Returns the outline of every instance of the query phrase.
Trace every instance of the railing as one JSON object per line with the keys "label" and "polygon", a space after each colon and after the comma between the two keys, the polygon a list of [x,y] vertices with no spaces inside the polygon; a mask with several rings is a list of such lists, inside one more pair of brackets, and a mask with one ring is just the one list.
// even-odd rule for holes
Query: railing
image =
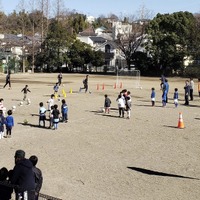
{"label": "railing", "polygon": [[[40,193],[39,194],[39,200],[63,200],[59,198],[58,198],[48,195]],[[16,185],[14,185],[7,182],[1,181],[0,182],[0,186],[5,186],[9,188],[15,189],[16,188],[20,188]],[[1,198],[1,193],[0,196]]]}

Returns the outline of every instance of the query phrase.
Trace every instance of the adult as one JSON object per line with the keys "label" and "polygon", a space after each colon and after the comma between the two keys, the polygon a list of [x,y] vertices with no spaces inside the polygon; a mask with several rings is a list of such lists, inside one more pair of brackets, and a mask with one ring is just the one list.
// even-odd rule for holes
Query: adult
{"label": "adult", "polygon": [[185,94],[185,104],[183,105],[189,105],[189,101],[190,89],[189,82],[187,79],[185,82],[185,88],[184,86]]}
{"label": "adult", "polygon": [[7,180],[9,176],[9,170],[8,172],[7,168],[4,167],[0,169],[0,182],[1,180],[0,189],[0,199],[3,200],[10,200],[11,198],[11,196],[13,191],[14,190],[10,187],[6,185],[9,184],[9,180]]}
{"label": "adult", "polygon": [[11,87],[10,74],[11,74],[9,70],[6,77],[6,82],[4,86],[2,87],[5,88],[8,83],[9,85],[9,89],[11,89]]}
{"label": "adult", "polygon": [[38,157],[34,155],[33,155],[28,159],[32,162],[33,166],[32,170],[33,170],[35,178],[35,200],[38,200],[39,198],[39,193],[41,189],[43,181],[43,178],[42,173],[40,169],[36,167],[36,165],[38,162]]}
{"label": "adult", "polygon": [[160,81],[161,81],[160,85],[161,91],[163,88],[163,86],[165,82],[165,78],[166,79],[164,75],[161,75]]}
{"label": "adult", "polygon": [[58,75],[58,81],[59,87],[61,85],[62,81],[62,73],[61,71]]}
{"label": "adult", "polygon": [[163,86],[163,92],[162,96],[163,102],[164,103],[163,106],[166,106],[166,103],[168,103],[168,96],[169,88],[168,79],[165,79]]}
{"label": "adult", "polygon": [[81,86],[79,91],[80,93],[82,89],[86,89],[85,90],[85,94],[87,92],[88,88],[88,79],[89,75],[86,75],[85,80],[84,78],[83,83],[84,87],[82,88],[81,89]]}
{"label": "adult", "polygon": [[17,150],[14,157],[15,159],[15,165],[13,171],[13,173],[11,179],[11,183],[18,186],[15,189],[16,196],[16,200],[20,199],[22,200],[26,200],[28,196],[28,200],[35,200],[35,180],[33,170],[32,171],[33,165],[30,160],[25,158],[25,152],[22,150]]}
{"label": "adult", "polygon": [[190,100],[193,101],[193,95],[194,87],[194,83],[193,78],[190,78],[190,84],[189,82],[190,90]]}

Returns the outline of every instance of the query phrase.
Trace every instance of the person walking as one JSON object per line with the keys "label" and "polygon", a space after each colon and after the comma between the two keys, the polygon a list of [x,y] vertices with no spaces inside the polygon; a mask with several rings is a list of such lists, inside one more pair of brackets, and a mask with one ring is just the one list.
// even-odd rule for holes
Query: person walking
{"label": "person walking", "polygon": [[61,71],[58,75],[58,81],[59,87],[61,85],[62,81],[62,73]]}
{"label": "person walking", "polygon": [[17,150],[14,157],[15,159],[15,165],[13,169],[13,173],[11,179],[11,184],[13,184],[19,186],[15,188],[15,194],[16,200],[35,200],[35,179],[34,174],[32,169],[33,167],[33,165],[30,160],[25,158],[25,152],[22,150]]}
{"label": "person walking", "polygon": [[6,77],[6,82],[4,86],[2,87],[5,88],[8,83],[9,85],[9,89],[11,89],[11,82],[10,77],[11,79],[10,74],[11,74],[9,70]]}
{"label": "person walking", "polygon": [[35,180],[35,200],[38,200],[39,198],[39,193],[42,187],[43,180],[42,171],[38,168],[36,166],[38,162],[38,157],[34,155],[32,155],[29,159],[33,165],[33,168],[32,169],[34,174]]}

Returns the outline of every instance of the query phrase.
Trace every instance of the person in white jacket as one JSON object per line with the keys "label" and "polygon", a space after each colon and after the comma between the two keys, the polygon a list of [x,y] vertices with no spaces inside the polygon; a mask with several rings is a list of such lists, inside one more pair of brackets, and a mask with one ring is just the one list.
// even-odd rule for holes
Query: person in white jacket
{"label": "person in white jacket", "polygon": [[125,100],[123,96],[119,95],[117,100],[118,104],[119,113],[119,117],[123,117],[124,118],[125,104]]}

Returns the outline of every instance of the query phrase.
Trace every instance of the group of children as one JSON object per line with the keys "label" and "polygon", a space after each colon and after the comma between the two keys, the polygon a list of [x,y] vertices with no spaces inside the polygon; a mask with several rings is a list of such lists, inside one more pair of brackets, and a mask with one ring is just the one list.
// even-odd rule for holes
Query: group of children
{"label": "group of children", "polygon": [[[12,115],[12,110],[8,110],[7,112],[7,116],[6,117],[5,110],[3,104],[3,100],[1,97],[0,102],[0,139],[5,138],[11,138],[12,128],[14,125],[14,119]],[[5,126],[6,128],[6,133],[5,130]]]}
{"label": "group of children", "polygon": [[[125,89],[121,91],[116,100],[118,105],[119,114],[119,118],[120,117],[124,118],[125,112],[126,110],[127,114],[127,119],[130,119],[131,115],[131,108],[132,102],[131,98],[130,91],[128,91]],[[105,94],[104,97],[105,97],[104,104],[105,113],[108,113],[108,115],[110,111],[111,101],[107,94]]]}
{"label": "group of children", "polygon": [[54,99],[55,95],[53,94],[52,94],[50,99],[47,101],[48,105],[48,110],[45,109],[43,102],[40,102],[39,105],[40,106],[39,111],[39,126],[41,126],[45,127],[46,115],[47,110],[49,113],[49,128],[56,130],[58,128],[58,124],[60,121],[63,122],[68,122],[68,107],[66,103],[65,99],[62,99],[61,112],[62,117],[60,119],[60,112],[57,104],[54,104]]}

